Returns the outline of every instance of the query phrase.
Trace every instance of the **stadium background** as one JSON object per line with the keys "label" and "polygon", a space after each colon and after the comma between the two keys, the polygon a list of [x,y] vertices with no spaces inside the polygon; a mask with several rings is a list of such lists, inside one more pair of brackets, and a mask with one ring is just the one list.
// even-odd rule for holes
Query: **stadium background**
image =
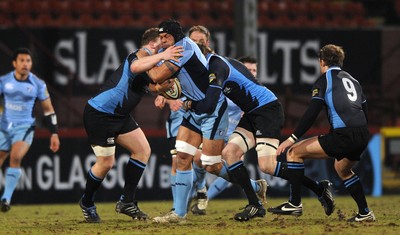
{"label": "stadium background", "polygon": [[[139,46],[141,35],[146,28],[157,26],[163,19],[174,18],[180,21],[185,30],[194,25],[203,24],[211,30],[212,47],[220,54],[233,57],[252,55],[258,59],[258,79],[276,93],[284,106],[286,118],[283,139],[291,132],[307,106],[311,86],[319,74],[316,53],[321,46],[330,43],[342,45],[347,53],[344,68],[362,83],[369,105],[369,118],[372,135],[370,144],[357,168],[368,194],[379,196],[385,193],[398,193],[400,188],[400,143],[399,118],[400,100],[399,83],[400,69],[398,65],[400,58],[400,0],[367,0],[361,1],[339,0],[284,0],[280,1],[274,0],[201,0],[197,1],[179,0],[134,1],[126,0],[65,0],[19,1],[0,0],[0,75],[11,70],[11,54],[15,48],[25,46],[33,50],[34,72],[47,82],[58,117],[60,127],[61,149],[57,154],[52,154],[48,148],[48,132],[43,127],[40,106],[36,108],[38,128],[35,141],[23,162],[23,176],[14,195],[14,201],[20,203],[76,202],[84,189],[86,172],[95,159],[87,142],[81,119],[84,105],[125,56]],[[169,109],[157,110],[153,104],[154,97],[147,95],[132,114],[147,135],[152,148],[152,156],[137,193],[138,199],[158,200],[171,198],[169,186],[169,159],[164,125]],[[122,168],[129,155],[120,149],[117,155],[116,165],[107,178],[101,190],[107,192],[98,194],[100,201],[116,201],[123,185]],[[337,195],[343,193],[341,183],[331,168],[332,161],[307,162],[306,174],[318,179],[329,178],[334,182]],[[269,196],[285,196],[289,192],[286,181],[261,174],[256,167],[254,153],[249,153],[250,173],[253,178],[265,177],[271,186]],[[322,112],[308,135],[323,133],[329,128]],[[220,197],[242,197],[238,188],[232,187]],[[4,185],[4,167],[0,174],[0,190]]]}

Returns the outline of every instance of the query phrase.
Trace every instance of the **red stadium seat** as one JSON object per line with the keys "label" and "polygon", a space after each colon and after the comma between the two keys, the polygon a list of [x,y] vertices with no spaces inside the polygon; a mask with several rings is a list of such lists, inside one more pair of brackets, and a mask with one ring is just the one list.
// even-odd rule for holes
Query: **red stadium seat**
{"label": "red stadium seat", "polygon": [[188,14],[181,14],[183,15],[179,15],[179,17],[177,19],[183,28],[189,28],[196,24],[198,24],[198,20],[194,19],[192,15]]}
{"label": "red stadium seat", "polygon": [[90,5],[92,6],[93,10],[95,13],[100,15],[103,14],[107,14],[111,12],[112,10],[112,0],[100,0],[102,1],[95,0],[91,0],[91,4]]}
{"label": "red stadium seat", "polygon": [[32,24],[33,27],[53,27],[54,18],[48,12],[44,12],[37,15],[36,18],[33,19]]}
{"label": "red stadium seat", "polygon": [[33,23],[33,19],[31,15],[27,13],[21,13],[16,16],[15,21],[16,25],[20,26],[21,27],[31,27]]}
{"label": "red stadium seat", "polygon": [[64,14],[69,13],[72,11],[72,2],[68,0],[53,0],[50,2],[51,10],[51,11],[58,15],[60,14]]}
{"label": "red stadium seat", "polygon": [[152,7],[154,11],[159,13],[163,15],[170,15],[173,11],[173,4],[170,2],[166,0],[157,0],[152,2]]}
{"label": "red stadium seat", "polygon": [[117,17],[115,20],[115,27],[138,27],[140,26],[140,22],[136,19],[133,18],[132,14],[125,13],[127,14],[123,14],[117,15]]}
{"label": "red stadium seat", "polygon": [[18,1],[11,1],[11,9],[10,7],[11,13],[20,14],[27,14],[32,12],[32,8],[31,4],[32,2],[28,0],[22,0]]}
{"label": "red stadium seat", "polygon": [[[87,28],[94,27],[97,23],[98,25],[98,20],[96,19],[94,19],[93,15],[89,13],[81,13],[83,14],[79,14],[77,19],[76,21],[76,25],[74,22],[74,26],[76,27],[80,27]],[[71,19],[72,22],[75,20]]]}
{"label": "red stadium seat", "polygon": [[86,13],[91,14],[93,10],[92,11],[91,1],[89,0],[77,0],[72,2],[72,8],[70,10],[79,14]]}
{"label": "red stadium seat", "polygon": [[132,10],[140,14],[148,15],[153,13],[153,10],[157,10],[152,7],[154,7],[152,3],[153,2],[147,1],[134,1],[132,4]]}
{"label": "red stadium seat", "polygon": [[13,26],[14,24],[11,18],[10,14],[2,13],[0,15],[0,28],[7,28]]}
{"label": "red stadium seat", "polygon": [[39,1],[32,1],[31,5],[32,9],[33,12],[37,14],[44,14],[49,13],[49,12],[51,8],[51,1],[49,0],[43,0]]}
{"label": "red stadium seat", "polygon": [[344,6],[344,10],[346,14],[356,16],[364,16],[365,14],[365,10],[363,4],[360,2],[346,2]]}
{"label": "red stadium seat", "polygon": [[113,12],[117,14],[132,14],[134,10],[134,2],[129,0],[115,0],[111,1],[112,6],[111,7]]}
{"label": "red stadium seat", "polygon": [[139,27],[146,28],[153,27],[157,27],[157,26],[159,23],[155,18],[150,15],[147,15],[143,14],[138,18],[140,19],[137,19]]}
{"label": "red stadium seat", "polygon": [[54,23],[55,27],[76,27],[81,25],[81,23],[74,18],[71,14],[66,13],[58,15],[54,20]]}
{"label": "red stadium seat", "polygon": [[207,14],[201,14],[197,20],[197,25],[204,25],[206,27],[219,27],[222,26],[218,23],[220,22],[214,21],[216,20],[209,15]]}

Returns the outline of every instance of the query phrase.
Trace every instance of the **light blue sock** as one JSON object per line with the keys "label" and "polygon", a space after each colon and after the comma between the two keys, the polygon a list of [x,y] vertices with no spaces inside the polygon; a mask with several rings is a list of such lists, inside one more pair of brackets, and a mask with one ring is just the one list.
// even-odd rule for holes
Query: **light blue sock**
{"label": "light blue sock", "polygon": [[256,193],[259,191],[259,186],[255,180],[251,179],[250,178],[251,184],[253,188]]}
{"label": "light blue sock", "polygon": [[204,188],[206,184],[205,175],[206,177],[206,170],[203,168],[196,165],[198,164],[193,163],[193,169],[196,177],[193,178],[195,178],[194,183],[195,181],[196,190],[200,190]]}
{"label": "light blue sock", "polygon": [[217,179],[212,182],[208,189],[208,199],[212,199],[216,197],[217,196],[229,186],[229,182],[224,179],[220,177],[217,178]]}
{"label": "light blue sock", "polygon": [[21,168],[13,168],[9,167],[6,171],[5,183],[5,187],[3,195],[1,199],[5,199],[8,201],[6,202],[11,202],[11,198],[14,191],[18,183],[21,176],[22,172]]}
{"label": "light blue sock", "polygon": [[228,181],[230,181],[229,175],[228,172],[228,166],[225,160],[222,160],[223,167],[222,167],[220,172],[218,176]]}
{"label": "light blue sock", "polygon": [[193,186],[193,171],[191,170],[185,171],[181,171],[177,170],[176,177],[176,190],[175,194],[176,198],[175,205],[175,213],[182,217],[186,215],[187,213],[187,209],[188,199],[190,191]]}
{"label": "light blue sock", "polygon": [[171,187],[172,195],[173,201],[172,199],[173,204],[172,206],[173,210],[175,208],[176,188],[176,175],[171,174],[170,177]]}

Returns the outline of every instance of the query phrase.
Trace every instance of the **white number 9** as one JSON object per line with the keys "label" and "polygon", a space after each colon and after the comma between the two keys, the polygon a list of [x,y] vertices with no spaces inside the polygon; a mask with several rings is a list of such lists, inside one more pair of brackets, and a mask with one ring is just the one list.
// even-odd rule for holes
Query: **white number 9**
{"label": "white number 9", "polygon": [[347,78],[343,78],[342,80],[344,87],[348,93],[347,96],[349,99],[349,100],[353,101],[353,102],[357,100],[357,93],[354,84],[351,80]]}

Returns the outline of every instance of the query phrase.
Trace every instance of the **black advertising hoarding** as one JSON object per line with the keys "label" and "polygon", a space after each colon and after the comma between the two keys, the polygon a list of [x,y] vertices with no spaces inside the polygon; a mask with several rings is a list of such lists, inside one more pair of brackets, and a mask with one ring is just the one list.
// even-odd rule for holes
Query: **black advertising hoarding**
{"label": "black advertising hoarding", "polygon": [[[45,29],[28,30],[12,29],[0,30],[1,36],[0,41],[4,50],[9,53],[0,53],[0,75],[12,69],[10,52],[17,47],[24,46],[31,48],[34,53],[34,72],[56,88],[61,93],[69,93],[76,96],[91,96],[96,92],[99,86],[130,52],[140,47],[140,39],[144,30],[133,29]],[[343,46],[346,52],[346,57],[343,68],[349,72],[364,85],[381,85],[381,30],[317,30],[281,29],[267,30],[263,29],[258,31],[258,80],[277,92],[288,86],[293,87],[296,92],[308,93],[311,85],[319,77],[319,67],[317,57],[317,52],[323,45],[331,43]],[[237,57],[235,47],[233,30],[211,30],[211,45],[219,54],[232,57]]]}
{"label": "black advertising hoarding", "polygon": [[[26,204],[39,203],[70,203],[77,202],[83,193],[85,186],[87,172],[95,161],[95,157],[85,138],[61,138],[61,147],[59,152],[53,155],[48,148],[49,142],[47,138],[36,138],[31,148],[22,163],[22,176],[13,197],[13,202]],[[149,137],[149,141],[152,149],[152,154],[140,182],[136,196],[137,200],[171,200],[170,179],[170,161],[167,139],[160,137]],[[97,201],[117,201],[123,188],[124,180],[124,168],[130,154],[117,147],[117,155],[115,164],[104,181],[96,196]],[[332,159],[326,160],[305,161],[306,167],[305,174],[316,180],[329,179],[333,182],[336,195],[348,193],[344,190],[342,183],[334,171]],[[246,156],[248,160],[247,165],[250,177],[254,179],[265,178],[269,184],[268,197],[287,197],[289,193],[289,186],[285,180],[260,173],[256,163],[257,158],[253,150]],[[362,161],[356,166],[355,170],[359,175],[367,195],[371,195],[374,187],[380,187],[375,185],[374,172],[379,165],[372,166],[372,158],[368,150],[362,155]],[[218,198],[236,198],[245,196],[238,186],[231,186],[222,193]],[[0,193],[4,188],[4,171],[8,164],[8,160],[0,172]],[[215,176],[207,174],[207,186],[212,182]],[[304,189],[303,196],[314,196],[309,190]],[[374,157],[380,159],[379,155]]]}

